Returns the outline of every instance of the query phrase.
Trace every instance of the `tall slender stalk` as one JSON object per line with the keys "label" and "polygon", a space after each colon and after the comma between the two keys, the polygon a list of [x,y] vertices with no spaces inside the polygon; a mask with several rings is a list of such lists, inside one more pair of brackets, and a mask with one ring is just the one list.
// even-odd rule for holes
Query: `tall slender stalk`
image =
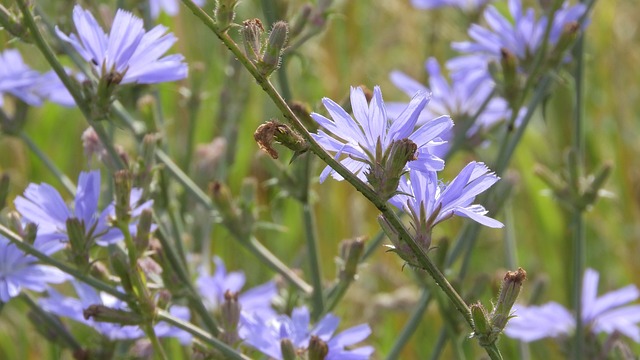
{"label": "tall slender stalk", "polygon": [[[573,350],[573,358],[577,360],[585,357],[585,333],[582,319],[584,310],[582,307],[582,277],[584,272],[586,260],[586,245],[584,217],[584,207],[574,206],[573,211],[571,224],[572,228],[573,272],[572,304],[575,312],[576,320],[576,329]],[[573,142],[572,147],[577,157],[577,166],[580,170],[584,163],[583,155],[584,151],[584,133],[583,129],[584,115],[583,92],[584,94],[584,35],[581,34],[578,40],[573,52],[576,62],[576,66],[574,71],[575,85],[575,104],[574,115],[572,124],[574,133],[572,138]],[[580,189],[575,189],[578,194]],[[579,186],[579,182],[574,185]]]}
{"label": "tall slender stalk", "polygon": [[421,296],[414,308],[407,322],[401,331],[391,350],[386,357],[387,360],[392,360],[399,359],[400,353],[415,331],[422,320],[423,315],[431,299],[430,291],[426,288],[423,288]]}
{"label": "tall slender stalk", "polygon": [[19,135],[19,136],[27,146],[45,165],[55,176],[60,182],[64,188],[71,196],[75,196],[76,192],[76,188],[74,184],[71,179],[61,172],[53,162],[33,141],[26,133],[22,132]]}

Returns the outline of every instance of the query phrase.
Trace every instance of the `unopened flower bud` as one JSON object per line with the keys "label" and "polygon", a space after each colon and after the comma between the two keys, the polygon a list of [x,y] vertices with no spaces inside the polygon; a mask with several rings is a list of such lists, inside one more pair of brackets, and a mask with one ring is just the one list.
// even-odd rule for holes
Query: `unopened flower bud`
{"label": "unopened flower bud", "polygon": [[280,57],[283,49],[288,39],[288,24],[283,21],[279,21],[274,24],[269,36],[262,59],[258,64],[259,71],[265,76],[269,75],[280,66]]}
{"label": "unopened flower bud", "polygon": [[379,151],[374,156],[374,162],[370,164],[370,170],[366,175],[368,181],[374,189],[381,197],[385,201],[396,195],[400,179],[404,173],[407,162],[415,160],[416,158],[417,145],[409,139],[402,139],[393,142],[387,149],[384,154],[380,154],[382,146],[380,144],[375,148]]}
{"label": "unopened flower bud", "polygon": [[229,28],[233,21],[235,17],[235,8],[239,0],[216,0],[216,6],[214,12],[215,19],[217,24],[218,28],[224,32]]}
{"label": "unopened flower bud", "polygon": [[410,264],[416,264],[416,257],[410,247],[401,239],[399,234],[395,228],[389,224],[388,220],[381,214],[377,218],[380,225],[382,229],[390,240],[393,245],[389,246],[390,250],[398,254],[402,259],[406,261]]}
{"label": "unopened flower bud", "polygon": [[120,278],[120,282],[126,293],[133,293],[133,288],[131,280],[128,261],[127,257],[121,249],[114,247],[110,247],[110,253],[109,259],[112,267],[116,275]]}
{"label": "unopened flower bud", "polygon": [[582,196],[582,206],[585,208],[591,205],[596,201],[601,190],[609,176],[612,168],[611,164],[604,164],[596,174],[593,179],[590,183],[585,192]]}
{"label": "unopened flower bud", "polygon": [[86,320],[91,318],[96,321],[103,322],[114,323],[122,325],[138,325],[142,324],[143,320],[139,315],[133,312],[111,308],[103,305],[94,304],[83,310],[83,315]]}
{"label": "unopened flower bud", "polygon": [[308,355],[308,360],[324,360],[328,354],[329,350],[327,343],[322,340],[317,336],[312,336],[309,342]]}
{"label": "unopened flower bud", "polygon": [[221,307],[221,319],[222,317],[221,325],[223,330],[222,339],[226,344],[232,345],[240,340],[238,333],[238,326],[240,319],[241,306],[238,300],[238,293],[234,293],[228,290],[224,293],[224,301]]}
{"label": "unopened flower bud", "polygon": [[264,32],[264,28],[260,20],[256,18],[244,21],[241,30],[245,52],[247,57],[254,63],[260,61],[262,58],[262,50],[263,42],[262,37]]}
{"label": "unopened flower bud", "polygon": [[485,345],[491,343],[487,341],[491,337],[492,329],[491,324],[489,321],[489,317],[485,308],[480,303],[476,303],[471,305],[470,307],[474,330],[473,336],[479,338],[480,342]]}
{"label": "unopened flower bud", "polygon": [[114,173],[115,193],[115,210],[116,220],[124,224],[128,224],[131,216],[130,211],[130,206],[131,188],[132,188],[130,175],[127,170],[121,170]]}
{"label": "unopened flower bud", "polygon": [[141,214],[137,226],[137,230],[136,234],[134,238],[134,243],[138,252],[139,253],[143,253],[147,249],[149,242],[149,237],[153,219],[153,215],[151,209],[144,209]]}
{"label": "unopened flower bud", "polygon": [[523,283],[526,278],[526,272],[521,268],[515,271],[508,271],[505,276],[502,282],[497,302],[491,314],[491,322],[494,332],[500,333],[506,325],[511,315],[511,310],[520,293]]}
{"label": "unopened flower bud", "polygon": [[340,256],[341,261],[340,278],[344,281],[351,281],[355,279],[358,266],[364,250],[364,238],[358,238],[351,240],[346,240],[341,243]]}
{"label": "unopened flower bud", "polygon": [[25,242],[32,245],[34,244],[37,234],[37,225],[33,223],[27,223],[22,234],[22,236]]}
{"label": "unopened flower bud", "polygon": [[556,64],[563,60],[564,60],[564,53],[568,50],[578,37],[580,33],[580,26],[578,22],[574,21],[565,24],[562,31],[560,36],[556,44],[551,53],[551,60],[553,64]]}
{"label": "unopened flower bud", "polygon": [[289,106],[296,116],[303,124],[308,131],[315,133],[318,128],[318,124],[311,116],[311,110],[308,104],[302,102],[296,101],[292,101]]}
{"label": "unopened flower bud", "polygon": [[500,52],[501,54],[501,60],[504,88],[504,97],[508,102],[511,109],[517,109],[519,108],[516,103],[519,98],[519,87],[517,75],[518,60],[516,56],[506,48],[501,48]]}
{"label": "unopened flower bud", "polygon": [[307,24],[309,17],[312,12],[313,8],[311,4],[308,3],[303,5],[293,21],[292,20],[292,25],[290,31],[290,37],[293,38],[300,34]]}
{"label": "unopened flower bud", "polygon": [[295,348],[293,344],[290,339],[285,338],[281,340],[280,345],[283,360],[296,360],[298,359]]}
{"label": "unopened flower bud", "polygon": [[8,196],[9,190],[10,178],[8,173],[3,173],[0,177],[0,209],[4,208],[6,204],[6,200]]}
{"label": "unopened flower bud", "polygon": [[76,218],[69,218],[66,222],[66,228],[70,246],[71,248],[71,261],[82,270],[89,270],[89,252],[90,244],[88,244],[89,239],[86,238],[86,231],[84,222]]}
{"label": "unopened flower bud", "polygon": [[14,15],[7,9],[4,6],[0,5],[0,24],[6,31],[25,42],[30,42],[31,38],[30,32],[23,26],[19,18]]}

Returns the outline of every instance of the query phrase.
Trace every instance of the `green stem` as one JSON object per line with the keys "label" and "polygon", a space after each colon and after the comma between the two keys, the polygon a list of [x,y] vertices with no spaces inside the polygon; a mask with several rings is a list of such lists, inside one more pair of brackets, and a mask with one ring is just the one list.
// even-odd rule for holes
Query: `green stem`
{"label": "green stem", "polygon": [[95,131],[103,145],[112,159],[117,169],[124,169],[125,165],[107,136],[102,125],[93,119],[89,105],[85,100],[80,90],[68,75],[50,47],[42,35],[33,17],[25,0],[17,0],[17,4],[23,15],[24,21],[31,34],[35,44],[44,56],[74,99],[78,107],[81,111],[89,124]]}
{"label": "green stem", "polygon": [[0,224],[0,233],[19,248],[22,251],[37,258],[45,264],[53,266],[81,281],[97,289],[105,292],[117,298],[126,302],[130,301],[130,296],[119,291],[110,285],[99,280],[88,276],[82,272],[46,255],[25,242],[17,235],[3,225]]}
{"label": "green stem", "polygon": [[309,285],[284,264],[253,236],[247,241],[240,241],[240,243],[244,244],[247,248],[250,251],[259,259],[275,271],[280,274],[293,285],[304,293],[309,294],[313,294],[313,287]]}
{"label": "green stem", "polygon": [[[573,275],[572,304],[576,315],[576,329],[573,347],[573,358],[577,360],[585,357],[585,333],[582,319],[583,315],[582,300],[582,277],[584,272],[586,261],[586,243],[583,207],[574,206],[572,217],[573,238],[572,242],[573,254]],[[578,170],[582,167],[583,163],[584,149],[584,133],[583,129],[584,117],[584,106],[583,102],[584,84],[584,35],[580,35],[574,48],[573,54],[576,60],[575,76],[575,105],[573,123],[573,148],[576,154],[578,163]],[[574,189],[575,193],[579,193],[581,189]]]}
{"label": "green stem", "polygon": [[65,174],[61,172],[51,160],[32,140],[26,133],[22,132],[19,135],[19,136],[27,146],[45,165],[56,177],[62,184],[65,189],[71,196],[75,196],[76,192],[76,188],[74,184]]}
{"label": "green stem", "polygon": [[456,308],[463,316],[469,325],[473,326],[469,308],[456,291],[449,283],[444,276],[428,257],[424,250],[415,241],[396,215],[390,208],[385,200],[381,199],[371,187],[359,179],[319,145],[286,103],[274,87],[259,71],[227,33],[219,30],[211,17],[191,0],[182,0],[185,5],[208,27],[212,30],[215,34],[246,68],[282,113],[289,123],[307,142],[311,151],[331,167],[378,208],[393,228],[397,230],[401,239],[406,242],[416,257],[419,266],[428,272],[453,303]]}
{"label": "green stem", "polygon": [[441,329],[438,338],[429,358],[431,360],[435,360],[439,359],[447,340],[447,336],[446,329]]}
{"label": "green stem", "polygon": [[154,329],[153,324],[148,324],[143,327],[145,332],[151,343],[154,350],[154,359],[160,359],[167,360],[168,358],[156,334]]}
{"label": "green stem", "polygon": [[82,346],[73,336],[68,330],[60,321],[59,319],[50,313],[45,311],[27,294],[23,292],[20,297],[38,317],[41,320],[45,323],[45,331],[50,330],[55,330],[55,336],[61,339],[75,352],[82,350]]}
{"label": "green stem", "polygon": [[400,354],[405,345],[406,345],[422,320],[423,315],[431,299],[430,293],[428,289],[424,287],[420,298],[408,320],[398,337],[391,350],[386,357],[387,360],[392,360],[399,359]]}
{"label": "green stem", "polygon": [[178,258],[172,246],[168,240],[168,233],[163,223],[155,219],[155,223],[158,224],[157,236],[162,246],[164,254],[183,285],[186,286],[189,302],[192,307],[200,317],[210,334],[217,336],[220,332],[217,322],[211,315],[202,302],[202,299],[194,288],[187,270],[182,262]]}
{"label": "green stem", "polygon": [[187,191],[193,195],[197,200],[209,210],[213,210],[214,206],[211,200],[203,190],[186,174],[182,171],[164,151],[157,148],[155,152],[157,160],[164,164],[167,169],[179,183],[181,183]]}
{"label": "green stem", "polygon": [[186,322],[173,316],[164,310],[157,310],[157,317],[158,321],[164,321],[169,324],[188,332],[197,338],[210,345],[224,355],[224,359],[237,360],[250,360],[250,359],[218,339],[212,336],[203,330],[188,322]]}
{"label": "green stem", "polygon": [[[308,202],[303,204],[303,209],[304,225],[306,237],[309,263],[309,267],[311,275],[311,281],[313,288],[312,296],[313,308],[313,318],[316,319],[324,312],[324,302],[320,263],[318,253],[319,253],[318,248],[317,239],[315,231],[313,211],[311,206]],[[309,161],[309,157],[305,161]]]}

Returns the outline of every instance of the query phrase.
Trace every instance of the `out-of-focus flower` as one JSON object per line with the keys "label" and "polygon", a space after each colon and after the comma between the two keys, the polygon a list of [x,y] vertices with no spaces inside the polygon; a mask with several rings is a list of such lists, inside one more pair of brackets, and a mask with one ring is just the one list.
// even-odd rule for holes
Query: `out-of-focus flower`
{"label": "out-of-focus flower", "polygon": [[36,71],[28,67],[24,62],[18,50],[9,49],[0,53],[0,107],[3,103],[3,94],[8,93],[18,98],[28,104],[38,106],[42,104],[42,98],[34,92],[35,86],[38,82],[40,78],[40,74]]}
{"label": "out-of-focus flower", "polygon": [[492,0],[410,0],[413,6],[419,9],[432,9],[444,7],[454,7],[462,10],[469,13],[478,11],[487,3]]}
{"label": "out-of-focus flower", "polygon": [[[507,103],[503,98],[495,96],[488,100],[496,84],[485,74],[478,76],[453,77],[451,83],[444,77],[436,58],[429,58],[425,64],[429,77],[429,88],[400,71],[393,71],[390,75],[390,79],[397,87],[410,96],[420,91],[432,91],[432,99],[422,112],[418,120],[418,126],[437,116],[450,115],[458,125],[454,128],[441,135],[441,139],[449,141],[453,139],[453,134],[457,128],[467,129],[466,138],[472,137],[480,131],[489,129],[501,121],[510,118],[511,112]],[[395,118],[406,105],[405,103],[390,103],[387,108],[391,117]],[[437,148],[435,153],[439,156],[444,156],[442,150],[448,150],[447,145]],[[465,123],[472,120],[477,115],[473,124]]]}
{"label": "out-of-focus flower", "polygon": [[[201,270],[196,283],[198,290],[205,301],[205,305],[211,309],[218,309],[224,301],[224,295],[228,290],[232,293],[239,293],[245,283],[246,279],[243,272],[227,272],[224,262],[217,255],[213,260],[216,266],[214,274],[210,275],[205,271]],[[242,312],[251,314],[258,313],[266,317],[270,317],[275,315],[275,311],[271,308],[271,303],[273,299],[277,294],[277,289],[275,283],[271,281],[253,288],[239,294],[238,299]]]}
{"label": "out-of-focus flower", "polygon": [[[21,215],[24,221],[36,224],[38,229],[35,243],[48,246],[55,244],[56,251],[64,248],[65,244],[69,239],[67,232],[67,220],[73,218],[80,220],[84,225],[86,241],[94,241],[103,246],[115,243],[123,239],[122,231],[110,225],[110,219],[116,215],[113,202],[101,212],[97,209],[100,193],[100,171],[92,171],[87,173],[83,172],[79,175],[77,192],[75,198],[73,210],[67,206],[59,192],[49,184],[30,184],[25,191],[23,196],[18,196],[14,202],[16,209]],[[152,201],[141,202],[142,190],[133,188],[131,192],[130,202],[132,206],[131,215],[134,219],[140,216],[142,211],[152,206]],[[136,231],[136,222],[132,221],[130,225],[130,230],[134,235]]]}
{"label": "out-of-focus flower", "polygon": [[393,205],[408,212],[413,219],[415,228],[423,228],[427,231],[437,224],[455,215],[469,218],[483,225],[494,228],[500,228],[504,225],[496,220],[486,216],[487,211],[482,205],[472,204],[476,196],[495,184],[499,179],[484,163],[471,162],[447,185],[440,183],[435,172],[422,173],[418,172],[410,172],[410,179],[401,181],[399,189],[400,194],[389,200]]}
{"label": "out-of-focus flower", "polygon": [[146,33],[144,29],[142,20],[121,9],[117,11],[109,34],[105,33],[91,13],[76,5],[73,12],[73,18],[77,33],[68,36],[56,27],[56,32],[61,39],[70,43],[84,59],[92,64],[99,78],[106,78],[109,83],[124,84],[132,83],[149,84],[184,79],[187,75],[187,65],[183,62],[184,56],[177,54],[160,57],[177,41],[173,33],[167,33],[167,27],[158,25]]}
{"label": "out-of-focus flower", "polygon": [[[56,73],[52,69],[42,75],[37,83],[34,87],[34,91],[42,98],[66,107],[75,107],[76,105],[75,101],[69,92]],[[83,81],[85,78],[83,74],[79,73],[72,75],[79,81]]]}
{"label": "out-of-focus flower", "polygon": [[[164,11],[168,16],[173,16],[177,15],[179,11],[180,1],[178,0],[149,0],[149,8],[152,18],[157,19],[161,11]],[[205,0],[192,0],[196,5],[201,6],[205,4]]]}
{"label": "out-of-focus flower", "polygon": [[[8,240],[5,236],[0,235],[0,302],[7,302],[12,298],[18,295],[22,289],[29,289],[37,292],[41,292],[47,289],[49,283],[53,283],[57,284],[69,280],[70,276],[56,268],[51,266],[37,264],[37,260],[34,256],[26,254]],[[38,249],[48,254],[52,253],[39,247]]]}
{"label": "out-of-focus flower", "polygon": [[[509,0],[509,9],[512,21],[503,15],[492,5],[488,6],[484,13],[484,17],[489,28],[484,27],[473,23],[468,32],[473,41],[455,42],[451,45],[454,49],[467,54],[478,54],[490,61],[500,61],[503,49],[514,55],[522,62],[534,55],[542,44],[548,19],[545,15],[537,19],[533,8],[528,8],[523,12],[521,0]],[[570,6],[566,3],[555,12],[549,38],[550,49],[557,43],[566,24],[579,20],[586,10],[586,6],[582,4]]]}
{"label": "out-of-focus flower", "polygon": [[371,330],[368,325],[364,324],[350,328],[334,336],[333,335],[339,324],[339,318],[332,314],[326,315],[311,329],[309,310],[305,307],[300,307],[293,310],[291,317],[280,315],[269,319],[258,316],[243,317],[242,321],[244,326],[240,333],[241,338],[248,344],[266,355],[276,359],[282,359],[281,344],[284,339],[290,341],[296,352],[301,353],[309,350],[309,345],[312,337],[317,337],[327,345],[328,352],[324,360],[336,360],[340,359],[367,360],[374,351],[373,347],[368,346],[353,348],[354,345],[370,336]]}
{"label": "out-of-focus flower", "polygon": [[[93,328],[98,332],[111,340],[137,339],[145,336],[144,332],[138,326],[132,325],[124,325],[113,323],[96,321],[92,318],[86,319],[82,312],[92,305],[101,305],[112,309],[123,310],[128,310],[127,305],[122,301],[106,293],[99,293],[88,285],[73,280],[74,288],[79,298],[67,297],[52,289],[49,290],[49,297],[38,300],[40,306],[45,310],[58,316],[65,317],[84,324]],[[182,330],[169,325],[163,322],[160,322],[154,326],[155,333],[159,337],[175,337],[183,344],[189,344],[192,338],[190,334]],[[168,310],[172,315],[184,321],[189,321],[190,315],[188,308],[175,305]]]}
{"label": "out-of-focus flower", "polygon": [[42,75],[25,64],[21,55],[18,50],[12,49],[8,49],[0,53],[0,107],[3,103],[3,94],[8,93],[14,96],[28,104],[34,106],[40,106],[46,99],[64,106],[70,107],[75,106],[75,102],[54,71],[50,71]]}
{"label": "out-of-focus flower", "polygon": [[[409,162],[406,166],[410,169],[415,169],[419,171],[440,170],[444,167],[444,161],[432,154],[432,148],[442,143],[438,137],[454,125],[448,116],[442,116],[427,122],[416,131],[415,127],[420,113],[429,101],[429,94],[425,92],[418,92],[394,121],[390,122],[380,89],[377,85],[373,92],[373,97],[369,105],[361,88],[351,88],[351,106],[354,115],[354,119],[339,105],[330,99],[324,98],[323,103],[333,121],[317,113],[311,113],[313,119],[333,136],[319,129],[317,134],[312,134],[317,141],[328,151],[336,153],[336,158],[347,155],[341,162],[344,166],[364,181],[372,163],[380,163],[383,159],[377,159],[375,154],[384,154],[394,141],[408,139],[417,145],[416,160]],[[320,180],[324,181],[329,174],[338,180],[343,178],[327,165],[320,176]]]}
{"label": "out-of-focus flower", "polygon": [[[610,292],[598,297],[597,292],[599,277],[598,272],[592,269],[587,269],[584,275],[581,301],[582,305],[582,323],[585,328],[594,334],[605,333],[610,334],[617,332],[626,336],[640,343],[640,305],[626,305],[640,298],[640,292],[636,286],[632,285]],[[576,325],[575,316],[560,304],[554,302],[550,302],[541,306],[514,306],[514,312],[515,317],[510,320],[505,330],[507,336],[527,342],[535,341],[546,337],[559,338],[570,336],[574,330]]]}

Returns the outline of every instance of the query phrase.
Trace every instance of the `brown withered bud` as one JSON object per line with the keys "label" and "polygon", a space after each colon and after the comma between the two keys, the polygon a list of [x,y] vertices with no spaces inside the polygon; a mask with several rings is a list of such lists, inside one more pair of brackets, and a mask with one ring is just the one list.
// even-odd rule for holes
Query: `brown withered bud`
{"label": "brown withered bud", "polygon": [[279,156],[276,150],[272,146],[273,142],[276,141],[297,153],[302,153],[306,151],[309,145],[307,143],[301,136],[292,130],[285,124],[281,124],[275,121],[271,120],[259,126],[254,133],[254,138],[261,150],[267,152],[272,158],[277,159]]}

